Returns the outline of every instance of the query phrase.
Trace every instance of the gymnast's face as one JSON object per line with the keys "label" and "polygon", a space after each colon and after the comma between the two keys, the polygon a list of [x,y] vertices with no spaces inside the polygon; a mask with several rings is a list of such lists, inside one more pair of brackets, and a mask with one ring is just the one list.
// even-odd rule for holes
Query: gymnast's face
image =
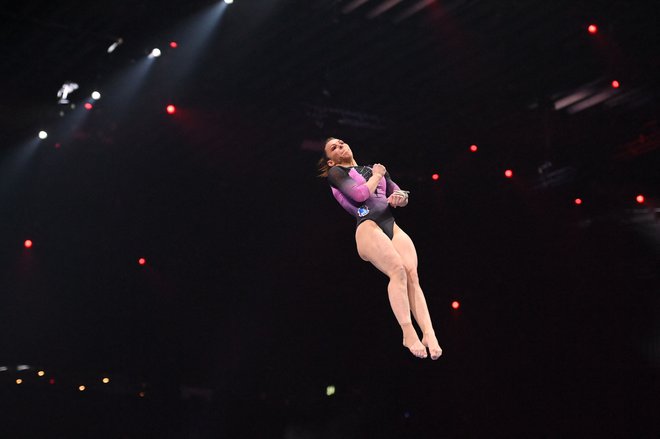
{"label": "gymnast's face", "polygon": [[325,152],[328,159],[327,163],[331,167],[337,165],[351,165],[353,162],[353,155],[349,145],[339,139],[332,138],[325,144]]}

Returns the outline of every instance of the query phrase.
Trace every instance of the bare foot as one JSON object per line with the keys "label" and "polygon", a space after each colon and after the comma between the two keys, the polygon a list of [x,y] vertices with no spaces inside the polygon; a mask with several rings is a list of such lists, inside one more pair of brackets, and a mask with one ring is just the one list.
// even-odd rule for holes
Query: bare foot
{"label": "bare foot", "polygon": [[414,341],[407,343],[405,336],[402,344],[410,350],[412,354],[419,358],[427,358],[427,352],[426,347],[422,344],[416,336]]}
{"label": "bare foot", "polygon": [[427,347],[428,347],[432,360],[437,360],[442,354],[442,350],[434,333],[430,333],[428,334],[424,334],[422,341],[422,344]]}

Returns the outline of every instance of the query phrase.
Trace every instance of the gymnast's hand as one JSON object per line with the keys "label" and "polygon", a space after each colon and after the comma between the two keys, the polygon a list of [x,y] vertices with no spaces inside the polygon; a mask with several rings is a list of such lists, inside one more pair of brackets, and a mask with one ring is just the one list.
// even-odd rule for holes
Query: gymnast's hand
{"label": "gymnast's hand", "polygon": [[372,173],[375,175],[377,174],[381,178],[385,175],[386,171],[386,167],[381,164],[377,163],[373,165],[372,169]]}
{"label": "gymnast's hand", "polygon": [[388,202],[393,208],[400,207],[405,207],[408,203],[408,198],[409,191],[397,190],[392,193],[388,198]]}

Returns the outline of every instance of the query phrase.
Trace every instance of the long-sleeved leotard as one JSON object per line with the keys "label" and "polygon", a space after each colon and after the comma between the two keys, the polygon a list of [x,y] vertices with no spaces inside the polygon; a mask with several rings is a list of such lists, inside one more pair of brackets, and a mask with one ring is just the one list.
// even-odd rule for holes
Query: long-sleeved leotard
{"label": "long-sleeved leotard", "polygon": [[399,190],[398,185],[392,181],[388,173],[379,182],[374,193],[370,194],[369,189],[366,184],[367,180],[372,176],[372,168],[367,166],[358,166],[348,167],[334,166],[329,169],[328,178],[334,197],[345,210],[357,219],[356,227],[364,221],[373,220],[385,233],[391,240],[393,236],[394,219],[387,199],[394,191]]}

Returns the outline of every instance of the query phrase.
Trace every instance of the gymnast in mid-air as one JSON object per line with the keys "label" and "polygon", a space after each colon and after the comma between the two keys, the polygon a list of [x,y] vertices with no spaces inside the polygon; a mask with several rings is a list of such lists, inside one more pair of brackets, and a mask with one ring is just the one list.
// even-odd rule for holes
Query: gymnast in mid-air
{"label": "gymnast in mid-air", "polygon": [[[390,208],[405,207],[409,200],[409,192],[402,190],[392,180],[382,164],[377,163],[372,166],[359,166],[356,162],[351,149],[348,144],[339,139],[330,137],[325,142],[323,155],[319,162],[320,177],[327,177],[334,197],[345,210],[358,220],[355,235],[358,254],[362,259],[371,263],[382,272],[389,277],[388,294],[390,305],[403,333],[403,345],[409,349],[412,354],[419,358],[425,358],[429,355],[434,361],[441,356],[442,350],[435,335],[426,301],[418,279],[416,250],[410,237],[396,224]],[[423,334],[420,340],[411,318],[411,313]]]}

